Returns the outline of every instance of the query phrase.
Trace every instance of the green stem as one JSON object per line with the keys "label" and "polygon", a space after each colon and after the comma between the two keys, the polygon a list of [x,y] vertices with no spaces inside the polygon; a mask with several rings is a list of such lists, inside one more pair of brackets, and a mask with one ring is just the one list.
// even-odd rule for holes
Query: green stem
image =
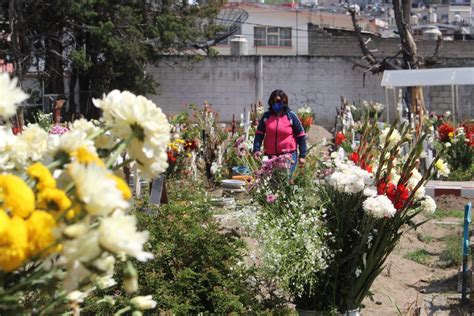
{"label": "green stem", "polygon": [[119,316],[131,310],[131,308],[132,307],[128,306],[124,308],[123,308],[115,313],[114,316]]}
{"label": "green stem", "polygon": [[133,133],[125,140],[121,141],[118,145],[116,149],[113,153],[109,158],[106,164],[106,167],[109,168],[114,164],[118,157],[126,147],[129,142],[135,137],[134,133]]}

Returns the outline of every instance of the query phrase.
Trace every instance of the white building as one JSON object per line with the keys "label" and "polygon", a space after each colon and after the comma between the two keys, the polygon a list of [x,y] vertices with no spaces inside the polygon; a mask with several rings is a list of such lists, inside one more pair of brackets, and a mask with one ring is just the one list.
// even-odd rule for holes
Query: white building
{"label": "white building", "polygon": [[[308,23],[319,25],[325,27],[353,30],[352,20],[350,16],[346,14],[318,11],[313,11],[294,8],[290,6],[274,6],[255,3],[229,3],[224,6],[224,9],[232,9],[232,8],[244,10],[248,13],[248,19],[242,23],[238,34],[243,35],[248,42],[248,55],[308,55]],[[227,40],[214,47],[221,55],[230,55],[230,39]],[[365,30],[372,30],[372,24],[364,17],[360,17],[359,25]]]}

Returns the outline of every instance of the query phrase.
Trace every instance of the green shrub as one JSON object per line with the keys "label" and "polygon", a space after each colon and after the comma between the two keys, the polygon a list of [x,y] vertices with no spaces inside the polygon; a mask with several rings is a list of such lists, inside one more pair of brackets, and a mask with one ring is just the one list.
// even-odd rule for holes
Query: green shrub
{"label": "green shrub", "polygon": [[[268,306],[278,307],[279,303],[270,303],[257,299],[263,297],[259,290],[260,281],[254,268],[248,268],[244,262],[245,247],[243,242],[235,231],[225,231],[215,223],[212,217],[210,201],[205,197],[204,193],[197,190],[193,192],[180,186],[179,194],[173,194],[174,188],[170,189],[172,202],[159,208],[157,213],[149,214],[139,209],[135,212],[139,227],[150,232],[149,246],[148,250],[154,253],[155,259],[146,263],[135,262],[140,282],[139,295],[152,295],[158,303],[156,314],[160,310],[177,314],[217,313],[222,314],[236,313],[241,314],[261,312]],[[110,291],[104,294],[112,295],[120,301],[124,299],[123,291]],[[98,313],[112,311],[103,303],[103,310],[96,306],[87,311]],[[146,209],[147,205],[142,204],[141,208]],[[115,310],[121,309],[116,305]]]}
{"label": "green shrub", "polygon": [[428,261],[430,257],[430,253],[427,251],[423,249],[417,249],[419,250],[411,251],[404,255],[404,258],[414,261],[420,264],[426,264]]}

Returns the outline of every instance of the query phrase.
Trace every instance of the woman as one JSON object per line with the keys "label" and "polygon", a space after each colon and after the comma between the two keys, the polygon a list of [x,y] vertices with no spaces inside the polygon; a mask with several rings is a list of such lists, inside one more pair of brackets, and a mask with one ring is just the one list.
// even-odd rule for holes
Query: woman
{"label": "woman", "polygon": [[[261,155],[261,147],[263,142],[265,155],[270,157],[288,154],[292,155],[292,163],[290,169],[290,175],[294,172],[298,160],[301,167],[305,162],[305,157],[307,148],[306,143],[306,136],[302,125],[296,114],[288,108],[288,96],[281,90],[276,90],[271,93],[268,102],[269,110],[264,113],[258,125],[254,142],[253,151],[256,156]],[[298,155],[297,146],[299,150]]]}

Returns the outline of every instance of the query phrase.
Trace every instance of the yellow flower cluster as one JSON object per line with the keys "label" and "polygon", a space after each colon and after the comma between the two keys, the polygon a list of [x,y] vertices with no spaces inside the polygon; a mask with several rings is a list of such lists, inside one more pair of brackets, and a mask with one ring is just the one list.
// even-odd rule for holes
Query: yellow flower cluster
{"label": "yellow flower cluster", "polygon": [[[48,211],[37,209],[35,193],[19,176],[8,174],[0,175],[0,269],[8,272],[14,270],[23,264],[26,259],[30,257],[40,255],[54,245],[55,241],[53,230],[56,226],[56,219]],[[37,181],[36,187],[41,189],[40,193],[49,189],[55,182],[50,173],[44,171],[45,167],[39,164],[35,164],[31,168],[30,176]]]}

